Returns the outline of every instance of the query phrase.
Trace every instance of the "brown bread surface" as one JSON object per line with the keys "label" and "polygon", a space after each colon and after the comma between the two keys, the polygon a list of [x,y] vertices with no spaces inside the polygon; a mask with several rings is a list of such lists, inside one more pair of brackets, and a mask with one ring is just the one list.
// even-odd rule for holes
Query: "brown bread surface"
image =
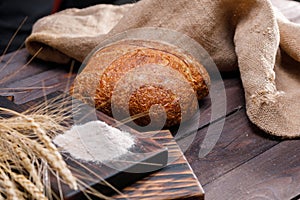
{"label": "brown bread surface", "polygon": [[[161,112],[165,112],[166,118],[165,127],[176,125],[191,118],[196,112],[198,107],[198,101],[208,95],[209,91],[210,79],[206,69],[198,62],[193,58],[176,47],[171,45],[152,41],[130,40],[125,40],[114,43],[98,50],[89,58],[85,67],[77,77],[71,89],[71,93],[76,97],[94,106],[101,111],[120,120],[128,117],[128,115],[133,116],[142,113],[146,115],[135,120],[137,124],[143,126],[147,125],[151,122],[152,127],[160,123],[162,116]],[[160,105],[162,109],[152,109],[151,120],[148,114],[150,109],[153,105]]]}

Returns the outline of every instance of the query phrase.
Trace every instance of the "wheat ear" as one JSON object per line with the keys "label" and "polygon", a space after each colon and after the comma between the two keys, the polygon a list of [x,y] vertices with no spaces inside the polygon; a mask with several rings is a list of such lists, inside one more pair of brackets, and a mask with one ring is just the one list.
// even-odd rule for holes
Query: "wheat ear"
{"label": "wheat ear", "polygon": [[0,167],[0,172],[1,188],[2,186],[5,192],[5,195],[7,200],[18,200],[23,199],[23,197],[20,193],[15,184],[1,168]]}
{"label": "wheat ear", "polygon": [[[78,188],[77,184],[76,179],[68,168],[66,164],[58,150],[47,135],[45,130],[29,116],[4,108],[0,108],[0,110],[13,114],[21,118],[25,119],[30,127],[29,129],[34,131],[36,136],[40,139],[43,144],[44,145],[38,144],[40,143],[33,141],[35,140],[31,140],[30,144],[34,149],[34,150],[47,160],[53,169],[59,172],[59,174],[66,182],[72,189],[77,190]],[[43,147],[45,146],[46,148]]]}
{"label": "wheat ear", "polygon": [[25,169],[30,175],[31,176],[33,181],[36,185],[39,190],[42,190],[43,188],[43,184],[42,184],[40,176],[39,176],[37,171],[35,167],[33,166],[32,161],[28,158],[28,154],[27,154],[19,147],[15,144],[14,143],[13,147],[16,153],[20,160],[22,165]]}
{"label": "wheat ear", "polygon": [[29,180],[23,175],[21,174],[17,174],[11,171],[10,170],[10,175],[13,179],[13,180],[21,185],[32,197],[32,199],[39,200],[47,200],[47,199],[44,195],[42,191],[38,188]]}

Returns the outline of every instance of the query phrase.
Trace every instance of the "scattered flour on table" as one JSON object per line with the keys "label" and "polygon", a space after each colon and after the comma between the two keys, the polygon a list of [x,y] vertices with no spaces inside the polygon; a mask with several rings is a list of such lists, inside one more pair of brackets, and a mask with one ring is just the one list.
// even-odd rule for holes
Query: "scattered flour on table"
{"label": "scattered flour on table", "polygon": [[65,152],[67,152],[73,157],[80,160],[85,161],[103,162],[115,159],[129,152],[128,150],[135,144],[135,139],[130,133],[122,131],[116,128],[110,126],[104,122],[100,121],[92,121],[82,125],[74,125],[71,129],[67,131],[63,134],[59,135],[54,138],[53,142],[61,148]]}

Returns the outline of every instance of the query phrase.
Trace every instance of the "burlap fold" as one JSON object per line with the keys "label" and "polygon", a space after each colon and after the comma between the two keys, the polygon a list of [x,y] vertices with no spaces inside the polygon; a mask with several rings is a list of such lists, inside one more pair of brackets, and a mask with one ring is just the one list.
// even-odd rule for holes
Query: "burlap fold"
{"label": "burlap fold", "polygon": [[247,112],[249,119],[259,127],[268,133],[286,138],[292,138],[300,136],[300,104],[298,100],[300,96],[300,49],[298,45],[300,41],[300,26],[290,22],[271,6],[271,2],[267,0],[179,0],[143,0],[132,5],[117,6],[99,5],[80,10],[76,9],[67,10],[41,19],[33,26],[33,33],[26,39],[26,46],[30,53],[34,54],[40,50],[38,57],[45,60],[61,63],[67,63],[71,57],[81,62],[95,46],[108,37],[132,28],[147,27],[162,27],[178,31],[191,37],[205,48],[221,71],[235,70],[238,65],[240,71],[245,93]]}

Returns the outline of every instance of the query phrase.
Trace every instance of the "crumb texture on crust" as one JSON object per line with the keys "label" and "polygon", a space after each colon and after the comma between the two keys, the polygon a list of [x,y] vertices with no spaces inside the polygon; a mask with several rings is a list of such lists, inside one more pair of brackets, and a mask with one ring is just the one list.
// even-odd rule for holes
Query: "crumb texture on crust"
{"label": "crumb texture on crust", "polygon": [[[166,120],[165,127],[176,125],[183,121],[187,120],[194,115],[198,107],[197,101],[208,95],[210,82],[209,76],[205,68],[193,58],[176,47],[162,43],[150,41],[131,40],[129,41],[120,41],[100,49],[91,56],[86,66],[77,77],[71,89],[73,95],[87,103],[91,104],[101,111],[112,116],[116,114],[112,112],[112,104],[116,108],[118,117],[123,116],[128,112],[131,116],[146,113],[144,116],[135,120],[137,124],[144,126],[150,123],[150,115],[152,125],[159,121],[162,115],[161,111],[166,113]],[[155,105],[160,105],[163,109],[150,109]],[[150,114],[149,115],[149,110],[154,111]]]}

